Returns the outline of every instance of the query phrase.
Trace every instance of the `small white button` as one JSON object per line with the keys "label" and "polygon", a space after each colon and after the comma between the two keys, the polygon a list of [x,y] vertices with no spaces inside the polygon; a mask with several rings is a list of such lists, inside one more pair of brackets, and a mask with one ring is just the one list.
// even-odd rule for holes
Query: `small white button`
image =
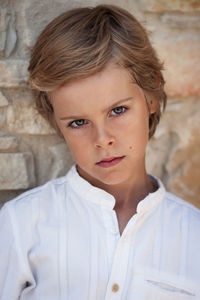
{"label": "small white button", "polygon": [[113,284],[112,288],[112,292],[116,293],[116,291],[117,293],[119,289],[119,285],[115,283],[116,284]]}

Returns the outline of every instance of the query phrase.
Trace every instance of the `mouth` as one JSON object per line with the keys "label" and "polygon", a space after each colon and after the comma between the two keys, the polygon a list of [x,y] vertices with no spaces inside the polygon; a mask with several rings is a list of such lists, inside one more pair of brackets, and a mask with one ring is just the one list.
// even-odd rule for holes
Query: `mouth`
{"label": "mouth", "polygon": [[96,163],[97,166],[98,164],[98,166],[106,168],[111,167],[121,162],[125,156],[120,156],[122,157],[116,157],[104,158],[99,162]]}

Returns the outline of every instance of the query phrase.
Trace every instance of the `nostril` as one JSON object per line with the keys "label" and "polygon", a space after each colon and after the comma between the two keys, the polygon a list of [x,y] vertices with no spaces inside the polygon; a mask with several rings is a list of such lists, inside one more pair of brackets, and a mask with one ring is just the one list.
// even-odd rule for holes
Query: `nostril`
{"label": "nostril", "polygon": [[101,147],[98,143],[96,146],[97,148],[101,148]]}
{"label": "nostril", "polygon": [[115,142],[115,140],[113,136],[103,135],[99,136],[95,136],[95,147],[98,148],[105,148],[109,146],[112,146]]}

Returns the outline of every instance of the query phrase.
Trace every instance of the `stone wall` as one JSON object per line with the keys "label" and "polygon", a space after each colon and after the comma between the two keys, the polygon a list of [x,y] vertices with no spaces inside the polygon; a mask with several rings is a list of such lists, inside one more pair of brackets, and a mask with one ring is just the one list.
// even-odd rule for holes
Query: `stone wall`
{"label": "stone wall", "polygon": [[[64,175],[73,162],[72,158],[64,142],[35,111],[32,96],[27,84],[27,68],[31,49],[39,33],[49,21],[64,11],[74,7],[98,4],[102,1],[90,0],[42,0],[27,1],[23,0],[0,0],[0,7],[0,204],[31,188],[40,185],[53,178]],[[147,151],[147,170],[162,179],[168,190],[182,197],[200,207],[200,98],[200,4],[199,0],[116,0],[109,0],[102,3],[116,4],[129,10],[138,18],[151,34],[151,40],[158,52],[160,57],[165,63],[166,90],[168,95],[168,106],[154,137],[150,142]]]}

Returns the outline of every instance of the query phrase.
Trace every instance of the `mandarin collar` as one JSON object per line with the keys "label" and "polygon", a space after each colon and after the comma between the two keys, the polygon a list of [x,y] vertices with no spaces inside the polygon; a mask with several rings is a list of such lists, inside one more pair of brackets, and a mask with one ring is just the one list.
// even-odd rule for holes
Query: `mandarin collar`
{"label": "mandarin collar", "polygon": [[[67,182],[69,183],[74,191],[83,198],[88,201],[99,205],[103,208],[110,210],[113,210],[115,205],[115,198],[109,193],[99,188],[94,186],[87,181],[82,177],[79,174],[76,168],[76,165],[73,165],[66,175]],[[160,179],[152,175],[148,175],[152,180],[156,181],[158,188],[155,192],[149,194],[137,204],[136,212],[138,213],[143,212],[147,210],[150,210],[159,203],[161,202],[166,192],[165,188],[163,184]]]}

